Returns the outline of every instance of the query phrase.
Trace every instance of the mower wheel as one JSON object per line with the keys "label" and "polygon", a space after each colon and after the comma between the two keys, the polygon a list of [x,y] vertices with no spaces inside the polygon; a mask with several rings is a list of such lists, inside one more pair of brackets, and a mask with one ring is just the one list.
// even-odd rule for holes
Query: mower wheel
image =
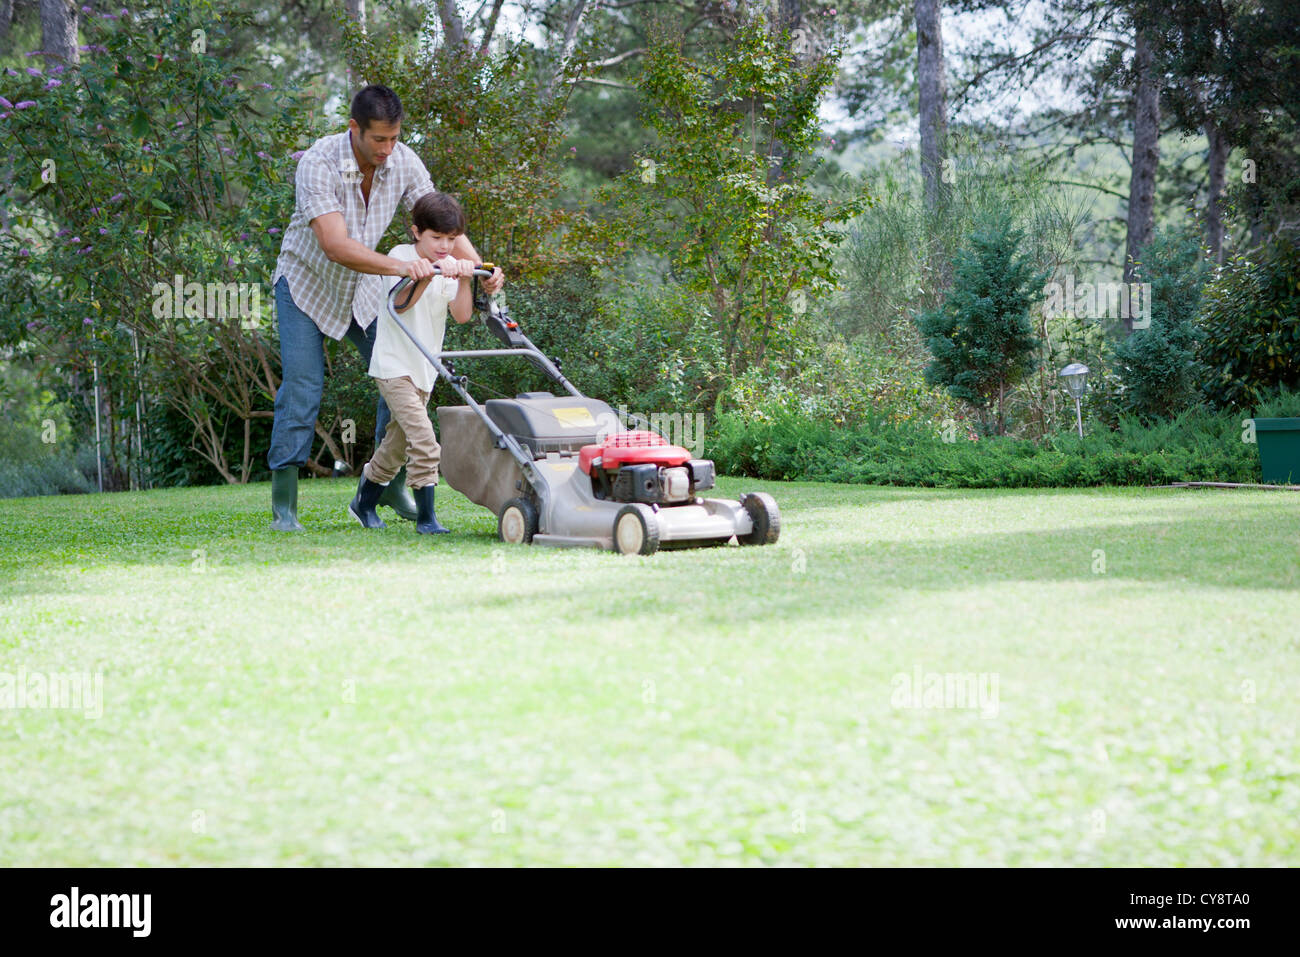
{"label": "mower wheel", "polygon": [[647,504],[636,503],[626,505],[617,513],[613,528],[614,549],[620,554],[632,554],[649,555],[655,553],[659,546],[659,526],[655,512]]}
{"label": "mower wheel", "polygon": [[743,494],[739,500],[753,521],[753,530],[746,535],[738,536],[737,541],[743,545],[760,545],[773,544],[778,540],[780,531],[780,515],[778,506],[772,496],[763,492],[756,492]]}
{"label": "mower wheel", "polygon": [[532,502],[523,498],[513,498],[505,504],[499,517],[498,528],[498,536],[501,541],[510,544],[530,544],[538,528],[538,512]]}

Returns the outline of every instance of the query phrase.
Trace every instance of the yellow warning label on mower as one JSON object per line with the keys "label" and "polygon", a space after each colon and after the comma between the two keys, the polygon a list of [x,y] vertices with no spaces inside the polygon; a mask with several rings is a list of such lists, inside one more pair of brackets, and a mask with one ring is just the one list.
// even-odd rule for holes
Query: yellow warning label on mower
{"label": "yellow warning label on mower", "polygon": [[563,407],[550,410],[562,427],[569,428],[595,427],[596,422],[588,409],[583,407]]}

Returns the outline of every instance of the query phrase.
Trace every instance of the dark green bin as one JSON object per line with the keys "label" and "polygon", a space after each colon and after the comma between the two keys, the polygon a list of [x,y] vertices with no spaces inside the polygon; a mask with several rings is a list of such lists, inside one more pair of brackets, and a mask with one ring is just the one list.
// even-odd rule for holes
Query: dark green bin
{"label": "dark green bin", "polygon": [[1300,418],[1256,418],[1255,423],[1256,436],[1262,471],[1262,481],[1267,484],[1300,484]]}

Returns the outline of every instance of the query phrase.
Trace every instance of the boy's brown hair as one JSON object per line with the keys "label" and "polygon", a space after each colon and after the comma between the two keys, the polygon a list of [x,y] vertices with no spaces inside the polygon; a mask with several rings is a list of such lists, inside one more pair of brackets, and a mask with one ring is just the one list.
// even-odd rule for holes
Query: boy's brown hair
{"label": "boy's brown hair", "polygon": [[412,207],[412,222],[418,232],[428,230],[447,235],[459,235],[465,233],[466,221],[464,212],[458,201],[449,194],[435,191],[419,198]]}

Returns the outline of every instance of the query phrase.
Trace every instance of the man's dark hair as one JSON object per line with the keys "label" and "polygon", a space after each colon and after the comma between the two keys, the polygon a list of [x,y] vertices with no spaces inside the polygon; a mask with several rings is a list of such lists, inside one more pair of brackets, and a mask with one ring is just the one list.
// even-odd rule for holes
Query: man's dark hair
{"label": "man's dark hair", "polygon": [[356,121],[363,134],[372,120],[377,120],[387,123],[398,123],[403,117],[403,109],[397,94],[387,87],[378,84],[365,87],[354,96],[351,106],[351,118]]}
{"label": "man's dark hair", "polygon": [[466,221],[464,212],[458,201],[449,194],[441,192],[433,192],[420,197],[412,207],[412,221],[417,230],[421,232],[428,230],[447,235],[459,235],[465,233]]}

